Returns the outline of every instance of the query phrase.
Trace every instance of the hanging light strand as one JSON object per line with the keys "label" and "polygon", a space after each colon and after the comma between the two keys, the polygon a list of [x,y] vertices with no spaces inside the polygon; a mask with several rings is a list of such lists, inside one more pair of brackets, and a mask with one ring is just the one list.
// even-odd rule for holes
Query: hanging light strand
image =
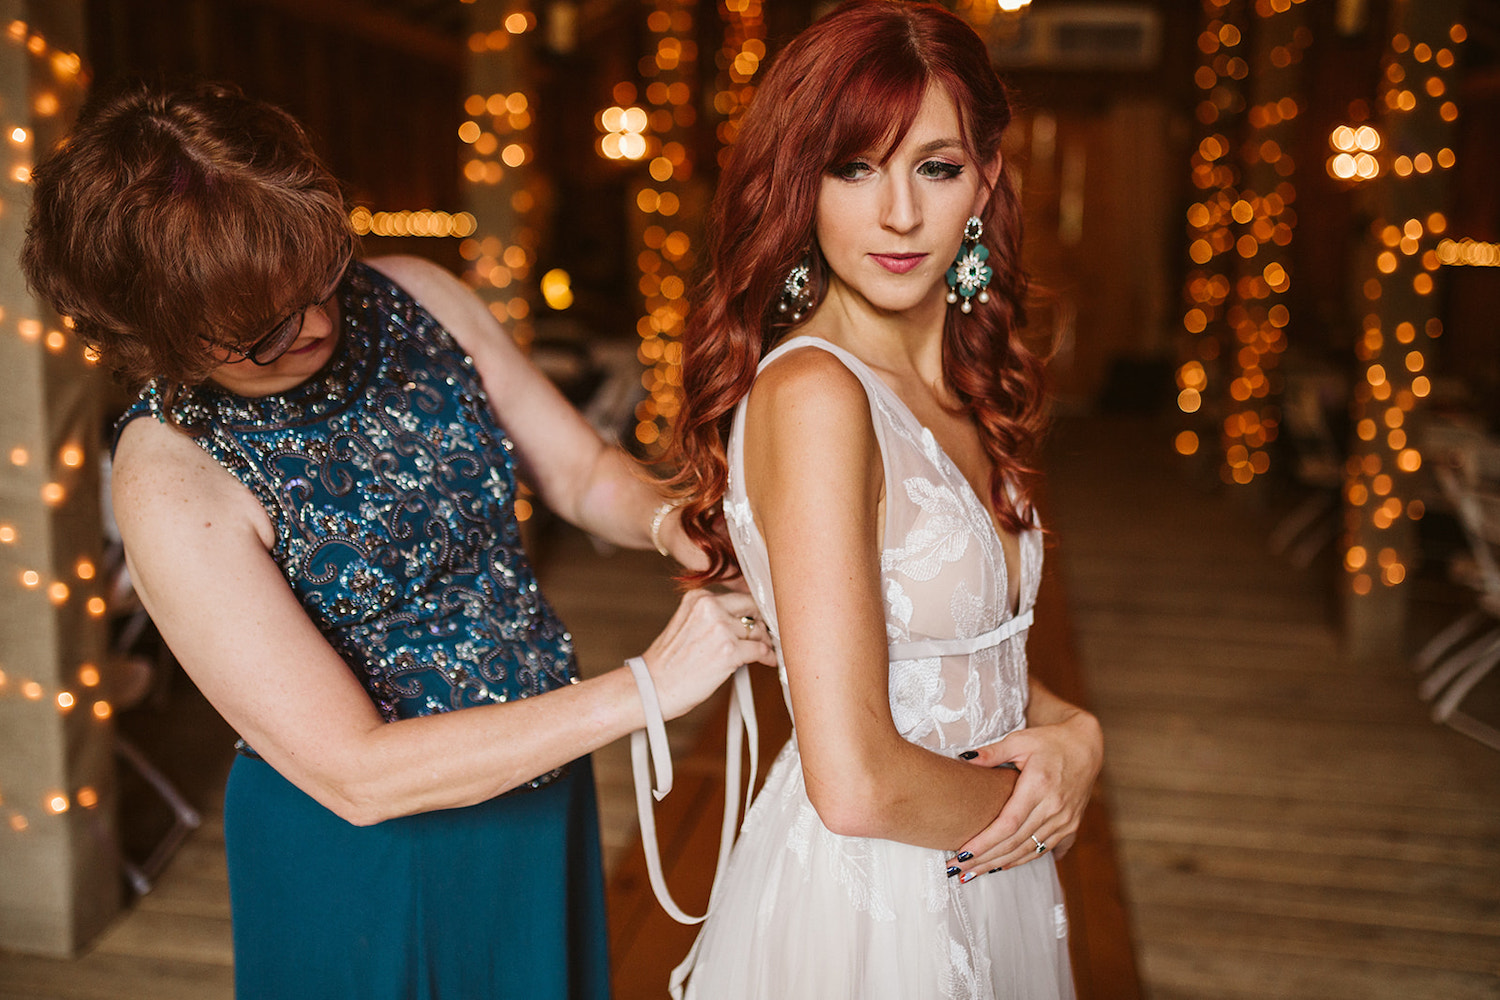
{"label": "hanging light strand", "polygon": [[[636,190],[635,205],[640,215],[642,248],[638,255],[639,287],[645,308],[637,323],[639,360],[645,367],[641,380],[647,395],[636,407],[635,440],[651,456],[663,453],[681,404],[682,383],[680,334],[688,311],[687,294],[694,242],[682,226],[683,203],[693,171],[691,129],[696,121],[695,92],[697,49],[693,36],[694,3],[689,0],[654,0],[647,21],[650,50],[639,62],[639,73],[645,81],[643,109],[646,117],[645,159],[649,179]],[[635,98],[616,87],[616,99]]]}
{"label": "hanging light strand", "polygon": [[1189,268],[1184,281],[1183,359],[1177,370],[1178,410],[1192,418],[1175,439],[1176,451],[1187,456],[1198,452],[1202,444],[1199,431],[1212,429],[1223,409],[1225,346],[1230,337],[1225,316],[1233,287],[1235,236],[1233,210],[1239,199],[1240,169],[1235,159],[1231,140],[1248,106],[1243,82],[1250,71],[1244,52],[1243,26],[1246,14],[1243,0],[1202,0],[1203,28],[1196,40],[1200,58],[1193,80],[1201,96],[1195,111],[1201,133],[1191,157],[1191,180],[1198,197],[1187,211]]}
{"label": "hanging light strand", "polygon": [[[470,212],[452,215],[447,234],[461,238],[459,253],[468,264],[467,279],[519,344],[528,345],[534,337],[531,319],[538,232],[530,217],[536,208],[534,127],[535,99],[522,84],[528,77],[529,42],[539,23],[534,12],[495,0],[475,3],[468,43],[471,92],[464,101],[465,118],[457,135],[463,144],[462,171]],[[395,225],[401,216],[393,212],[388,224]]]}
{"label": "hanging light strand", "polygon": [[721,167],[727,162],[729,152],[738,136],[741,120],[756,91],[756,78],[767,56],[766,29],[762,11],[762,0],[720,0],[719,7],[724,30],[723,43],[717,57],[718,70],[714,100],[715,111],[723,117],[715,130],[719,144],[718,160]]}
{"label": "hanging light strand", "polygon": [[1287,298],[1291,283],[1291,245],[1295,228],[1296,165],[1288,150],[1295,137],[1293,123],[1301,111],[1297,99],[1301,58],[1312,38],[1299,9],[1302,0],[1256,0],[1249,58],[1249,103],[1237,152],[1241,168],[1241,188],[1229,211],[1237,236],[1234,242],[1235,276],[1226,318],[1232,338],[1225,361],[1229,405],[1223,425],[1224,461],[1220,474],[1226,482],[1244,485],[1271,470],[1271,443],[1279,434],[1279,360],[1286,347],[1286,329],[1291,319]]}
{"label": "hanging light strand", "polygon": [[1345,470],[1344,568],[1349,589],[1356,596],[1370,595],[1377,586],[1395,588],[1405,580],[1413,536],[1410,523],[1424,516],[1423,502],[1414,496],[1411,479],[1425,460],[1410,432],[1410,414],[1431,391],[1429,347],[1443,332],[1435,291],[1444,260],[1448,221],[1442,209],[1447,176],[1456,161],[1451,139],[1459,112],[1451,87],[1460,49],[1468,33],[1452,16],[1457,4],[1410,5],[1393,32],[1386,52],[1377,106],[1381,114],[1384,163],[1380,171],[1376,217],[1370,227],[1362,291],[1366,306],[1355,348],[1359,369],[1353,399],[1354,442]]}

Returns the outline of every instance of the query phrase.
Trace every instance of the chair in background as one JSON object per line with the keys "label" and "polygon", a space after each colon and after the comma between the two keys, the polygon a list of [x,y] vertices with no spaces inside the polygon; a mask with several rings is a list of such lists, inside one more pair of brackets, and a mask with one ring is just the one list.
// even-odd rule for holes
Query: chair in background
{"label": "chair in background", "polygon": [[1298,569],[1306,569],[1321,550],[1333,542],[1339,531],[1338,499],[1343,480],[1344,449],[1338,441],[1328,416],[1331,406],[1346,407],[1347,384],[1340,374],[1315,368],[1287,366],[1284,377],[1282,433],[1293,456],[1292,474],[1308,492],[1306,497],[1280,520],[1268,539],[1273,553],[1286,556]]}
{"label": "chair in background", "polygon": [[1432,718],[1499,750],[1500,728],[1465,712],[1461,706],[1477,684],[1500,664],[1500,567],[1495,548],[1500,545],[1500,494],[1489,486],[1500,481],[1500,445],[1476,438],[1434,462],[1431,469],[1462,530],[1468,550],[1454,574],[1475,591],[1475,607],[1431,638],[1415,657],[1413,667],[1424,675],[1417,690],[1422,700],[1432,702]]}

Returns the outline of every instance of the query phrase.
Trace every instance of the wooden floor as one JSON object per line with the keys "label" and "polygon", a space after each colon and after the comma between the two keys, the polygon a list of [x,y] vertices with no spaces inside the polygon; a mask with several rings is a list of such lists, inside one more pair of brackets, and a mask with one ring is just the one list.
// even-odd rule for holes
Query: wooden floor
{"label": "wooden floor", "polygon": [[1171,430],[1139,422],[1096,420],[1063,424],[1052,444],[1052,507],[1082,666],[1107,736],[1107,784],[1143,979],[1151,1000],[1266,1000],[1270,998],[1457,1000],[1500,997],[1500,754],[1429,721],[1405,664],[1357,665],[1341,656],[1329,571],[1297,571],[1266,551],[1273,513],[1246,509],[1187,473],[1170,450]]}
{"label": "wooden floor", "polygon": [[[1075,922],[1075,943],[1118,972],[1138,959],[1145,995],[1154,1000],[1500,998],[1500,755],[1428,721],[1403,667],[1357,667],[1340,656],[1327,574],[1295,571],[1266,551],[1270,515],[1238,506],[1183,472],[1167,453],[1165,429],[1097,420],[1063,424],[1053,441],[1048,512],[1056,537],[1047,585],[1066,595],[1082,682],[1108,736],[1104,838],[1092,857],[1103,875],[1073,859],[1072,890],[1112,878],[1116,847],[1128,921],[1111,918],[1109,898],[1095,900],[1095,927],[1129,926],[1135,941],[1095,940]],[[180,851],[160,885],[80,959],[67,961],[0,954],[0,1000],[229,1000],[232,994],[222,838],[212,790],[220,759],[198,778],[211,817]],[[637,552],[595,556],[577,535],[554,533],[541,557],[545,587],[577,636],[585,673],[607,668],[643,648],[675,600],[657,557]],[[619,1000],[661,995],[632,984],[651,981],[681,953],[679,943],[652,934],[633,857],[634,820],[623,741],[596,756],[605,847],[617,899],[637,908],[613,914],[618,956],[627,932],[646,945],[619,976]],[[671,728],[680,758],[678,789],[658,810],[664,823],[673,809],[712,815],[715,763],[705,764],[722,717],[710,709]],[[664,832],[664,854],[711,860],[713,849],[689,823],[678,840]],[[1115,994],[1104,980],[1080,987],[1108,1000],[1134,995],[1128,982]]]}

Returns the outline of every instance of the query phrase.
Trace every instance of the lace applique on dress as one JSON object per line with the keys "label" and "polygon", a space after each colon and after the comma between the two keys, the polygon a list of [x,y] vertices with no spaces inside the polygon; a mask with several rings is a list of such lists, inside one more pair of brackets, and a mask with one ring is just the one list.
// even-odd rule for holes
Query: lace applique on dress
{"label": "lace applique on dress", "polygon": [[[841,836],[828,831],[808,798],[795,734],[774,764],[747,818],[699,941],[686,995],[697,1000],[913,1000],[1068,1000],[1072,995],[1066,940],[1056,936],[1061,894],[1051,856],[961,885],[946,876],[949,852],[878,839]],[[1038,531],[1023,532],[1017,566],[1008,566],[991,518],[962,474],[900,399],[855,357],[813,337],[796,337],[770,354],[761,367],[790,351],[810,347],[834,353],[865,386],[885,473],[886,517],[880,564],[887,641],[890,645],[888,684],[892,720],[901,737],[944,756],[994,742],[1025,724],[1027,676],[1024,642],[1042,561]],[[745,406],[740,404],[730,438],[726,521],[742,569],[773,636],[778,634],[768,558],[742,483]],[[1020,573],[1021,614],[1010,616],[1008,573]]]}

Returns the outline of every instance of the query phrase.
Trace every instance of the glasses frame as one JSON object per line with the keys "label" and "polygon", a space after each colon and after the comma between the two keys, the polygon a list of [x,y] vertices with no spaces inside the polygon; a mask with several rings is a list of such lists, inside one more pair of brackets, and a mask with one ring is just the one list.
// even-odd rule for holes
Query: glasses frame
{"label": "glasses frame", "polygon": [[352,247],[347,247],[333,272],[324,294],[317,300],[293,312],[278,322],[267,332],[245,348],[226,346],[230,352],[258,366],[264,367],[274,363],[290,349],[300,335],[306,313],[310,310],[324,306],[337,292],[352,262],[353,252]]}

